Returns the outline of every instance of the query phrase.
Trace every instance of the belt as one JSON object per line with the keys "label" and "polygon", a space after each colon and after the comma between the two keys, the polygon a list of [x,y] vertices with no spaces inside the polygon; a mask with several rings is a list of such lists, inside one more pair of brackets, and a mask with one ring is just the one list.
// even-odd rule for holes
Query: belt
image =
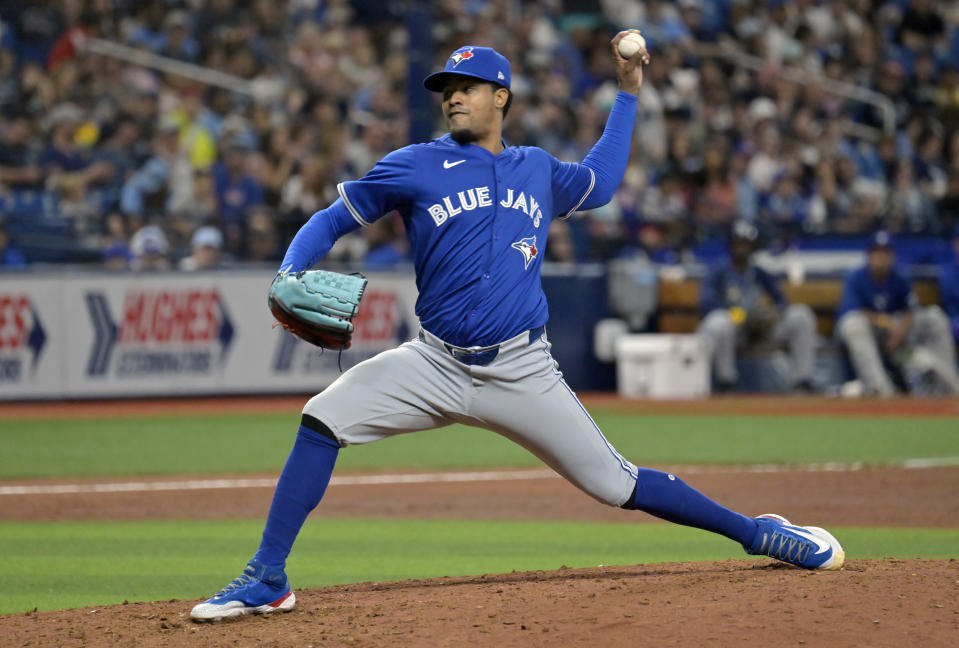
{"label": "belt", "polygon": [[[490,364],[498,355],[500,348],[500,344],[483,347],[460,347],[443,342],[443,347],[453,358],[466,365],[473,365],[484,366]],[[532,343],[537,339],[542,336],[545,331],[545,325],[529,330],[528,341],[527,345]],[[420,340],[425,340],[425,336],[421,329],[419,336]]]}

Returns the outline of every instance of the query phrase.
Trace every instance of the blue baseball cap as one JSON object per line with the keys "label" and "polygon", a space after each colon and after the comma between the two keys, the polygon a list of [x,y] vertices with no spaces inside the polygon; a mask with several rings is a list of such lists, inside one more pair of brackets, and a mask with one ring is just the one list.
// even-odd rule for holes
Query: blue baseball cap
{"label": "blue baseball cap", "polygon": [[478,78],[510,89],[511,69],[508,59],[491,48],[475,46],[464,46],[453,52],[447,61],[443,71],[434,73],[425,78],[423,83],[426,89],[435,92],[442,92],[452,76],[464,76]]}

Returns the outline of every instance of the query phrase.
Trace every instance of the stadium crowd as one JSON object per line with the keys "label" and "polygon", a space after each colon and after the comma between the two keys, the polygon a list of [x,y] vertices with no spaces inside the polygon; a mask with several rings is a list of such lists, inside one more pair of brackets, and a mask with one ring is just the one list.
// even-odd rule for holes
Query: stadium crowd
{"label": "stadium crowd", "polygon": [[[515,100],[505,127],[508,144],[541,146],[564,160],[581,160],[603,128],[616,86],[607,48],[610,35],[623,28],[641,28],[652,54],[642,92],[630,166],[613,202],[578,219],[553,223],[547,256],[557,262],[576,262],[639,253],[664,264],[693,258],[699,245],[721,236],[738,217],[753,222],[773,247],[814,235],[866,234],[880,227],[893,233],[944,236],[959,219],[959,5],[928,0],[646,0],[571,1],[443,0],[432,4],[432,68],[439,68],[450,51],[465,43],[494,46],[512,60]],[[276,261],[302,222],[336,198],[336,183],[361,176],[384,154],[408,143],[410,129],[406,93],[410,46],[402,3],[284,0],[0,0],[0,244],[0,256],[9,266],[35,261],[101,261],[113,268],[207,267],[229,260]],[[249,82],[249,92],[212,86],[83,50],[83,38],[97,37],[230,74]],[[407,254],[401,223],[390,216],[338,242],[332,257],[377,268],[405,261]],[[891,120],[877,106],[829,93],[823,79],[870,89],[892,102]],[[760,58],[763,66],[753,71],[732,62],[736,53]],[[807,84],[787,80],[786,67],[809,74]]]}

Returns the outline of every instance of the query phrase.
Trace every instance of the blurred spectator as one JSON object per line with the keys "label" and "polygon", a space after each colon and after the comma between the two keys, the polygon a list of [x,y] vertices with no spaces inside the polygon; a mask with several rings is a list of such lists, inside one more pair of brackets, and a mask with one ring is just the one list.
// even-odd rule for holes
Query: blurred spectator
{"label": "blurred spectator", "polygon": [[169,244],[165,234],[159,226],[149,225],[141,228],[135,232],[130,241],[130,249],[133,257],[131,264],[132,269],[139,271],[167,270],[171,267],[168,256]]}
{"label": "blurred spectator", "polygon": [[942,216],[942,221],[947,231],[952,227],[959,226],[959,129],[951,135],[949,150],[949,157],[950,161],[947,173],[946,188],[944,194],[936,205]]}
{"label": "blurred spectator", "polygon": [[772,276],[752,262],[751,258],[756,249],[759,233],[753,224],[740,220],[733,224],[729,247],[730,258],[710,268],[708,275],[701,285],[701,311],[704,317],[698,331],[705,339],[713,370],[716,390],[721,393],[734,389],[738,378],[736,363],[737,350],[768,342],[788,347],[791,360],[791,383],[797,391],[813,391],[812,376],[815,348],[816,320],[812,310],[806,304],[789,304]]}
{"label": "blurred spectator", "polygon": [[943,124],[945,132],[955,133],[959,127],[959,64],[954,59],[945,64],[940,72],[939,79],[934,91],[934,101],[938,115]]}
{"label": "blurred spectator", "polygon": [[348,142],[344,154],[346,165],[346,173],[351,177],[361,177],[367,173],[377,161],[390,152],[387,140],[387,133],[384,124],[375,121],[363,128],[361,137]]}
{"label": "blurred spectator", "polygon": [[923,192],[916,181],[913,164],[908,160],[900,160],[896,166],[894,181],[888,203],[888,213],[885,220],[887,230],[894,233],[908,232],[912,233],[921,232],[932,232],[939,228],[933,201],[929,194]]}
{"label": "blurred spectator", "polygon": [[638,236],[639,248],[651,262],[659,264],[675,264],[680,262],[680,258],[670,239],[669,230],[669,225],[665,223],[650,222],[639,228]]}
{"label": "blurred spectator", "polygon": [[209,109],[205,108],[201,102],[202,98],[202,89],[195,85],[190,85],[181,90],[178,105],[170,115],[170,120],[179,126],[180,142],[180,148],[188,158],[193,169],[198,170],[206,170],[215,162],[217,153],[215,135]]}
{"label": "blurred spectator", "polygon": [[256,207],[249,212],[246,225],[246,238],[243,259],[255,262],[273,262],[281,260],[286,248],[281,249],[280,240],[272,213],[267,207]]}
{"label": "blurred spectator", "polygon": [[737,180],[730,167],[728,152],[724,141],[718,139],[706,144],[703,155],[703,168],[698,185],[695,203],[696,224],[714,223],[728,226],[735,218],[739,210],[739,196]]}
{"label": "blurred spectator", "polygon": [[41,153],[39,163],[47,176],[56,177],[57,174],[78,171],[86,167],[89,163],[89,158],[78,144],[77,140],[78,130],[83,122],[83,113],[81,109],[72,103],[63,103],[55,107],[46,118],[46,126],[49,137],[46,149]]}
{"label": "blurred spectator", "polygon": [[189,191],[185,191],[181,194],[174,194],[171,198],[168,217],[165,222],[169,231],[179,240],[188,241],[192,232],[202,225],[216,222],[219,211],[218,202],[211,168],[195,171],[192,177],[192,181]]}
{"label": "blurred spectator", "polygon": [[673,172],[668,172],[661,177],[658,184],[650,187],[644,191],[640,209],[644,220],[652,222],[664,222],[685,221],[689,215],[689,210],[686,196],[682,193],[679,175]]}
{"label": "blurred spectator", "polygon": [[22,113],[14,113],[1,122],[0,133],[0,193],[6,188],[16,188],[33,187],[40,183],[42,176],[41,170],[37,162],[39,156],[34,147],[31,122],[28,116]]}
{"label": "blurred spectator", "polygon": [[943,36],[945,32],[945,24],[935,5],[932,0],[911,0],[903,13],[896,35],[898,43],[905,48],[912,50],[917,50]]}
{"label": "blurred spectator", "polygon": [[552,262],[565,265],[570,265],[576,263],[576,258],[575,249],[568,221],[569,220],[553,220],[550,224],[548,234],[546,252],[546,259]]}
{"label": "blurred spectator", "polygon": [[798,179],[785,168],[773,178],[771,191],[760,210],[760,219],[769,225],[769,229],[778,233],[800,233],[810,216],[809,204],[800,193]]}
{"label": "blurred spectator", "polygon": [[167,14],[162,21],[163,29],[159,41],[159,48],[158,53],[165,56],[190,62],[196,61],[200,48],[196,40],[191,36],[189,26],[189,16],[185,11],[177,9]]}
{"label": "blurred spectator", "polygon": [[12,246],[6,227],[2,221],[0,221],[0,268],[7,269],[21,269],[27,267],[27,262],[25,256],[17,248]]}
{"label": "blurred spectator", "polygon": [[151,156],[131,175],[122,188],[120,206],[124,215],[136,222],[144,222],[152,217],[162,217],[166,212],[169,186],[175,173],[179,155],[179,127],[169,119],[160,124],[152,139]]}
{"label": "blurred spectator", "polygon": [[205,226],[197,229],[191,238],[191,254],[180,260],[179,265],[180,270],[194,271],[213,269],[221,266],[221,252],[223,244],[223,236],[218,228],[211,226]]}
{"label": "blurred spectator", "polygon": [[957,223],[951,237],[953,256],[952,262],[941,269],[939,279],[940,300],[949,319],[954,342],[959,345],[959,223]]}
{"label": "blurred spectator", "polygon": [[115,271],[127,271],[131,269],[132,253],[128,245],[124,242],[116,242],[110,244],[103,249],[103,267],[108,270]]}
{"label": "blurred spectator", "polygon": [[[88,163],[76,170],[55,172],[47,178],[47,186],[57,192],[60,214],[69,219],[75,234],[82,243],[94,244],[103,232],[104,212],[118,207],[124,180],[133,169],[135,162],[131,151],[140,134],[134,122],[122,116],[111,132],[103,133],[91,122],[83,123],[74,137],[75,142],[83,145],[85,151],[90,151]],[[94,143],[101,139],[105,140],[99,148],[94,148]]]}
{"label": "blurred spectator", "polygon": [[[317,211],[331,204],[338,196],[335,182],[331,175],[330,164],[320,155],[309,155],[297,165],[297,169],[283,185],[280,200],[280,207],[284,224],[293,223],[296,230]],[[364,175],[369,168],[359,174]]]}
{"label": "blurred spectator", "polygon": [[100,135],[100,145],[93,149],[91,168],[84,180],[86,187],[100,187],[104,194],[102,198],[103,208],[107,210],[114,210],[119,208],[120,193],[127,177],[135,170],[137,162],[137,150],[141,137],[140,127],[132,117],[124,114],[118,116],[115,122],[104,127]]}
{"label": "blurred spectator", "polygon": [[219,210],[219,219],[225,235],[225,250],[234,255],[242,253],[243,228],[248,210],[263,203],[263,186],[249,172],[249,155],[252,149],[251,144],[240,136],[235,136],[226,143],[223,159],[214,166],[213,175]]}
{"label": "blurred spectator", "polygon": [[[167,41],[163,30],[165,13],[164,1],[160,0],[148,0],[135,6],[133,20],[133,28],[128,39],[128,44],[145,49],[158,55],[164,48]],[[182,12],[172,12],[171,16]]]}
{"label": "blurred spectator", "polygon": [[29,3],[25,3],[16,10],[6,14],[5,19],[9,19],[16,35],[18,55],[22,60],[43,64],[46,60],[50,50],[59,35],[66,26],[59,0],[36,0]]}
{"label": "blurred spectator", "polygon": [[364,270],[388,270],[410,261],[408,245],[406,239],[397,235],[402,223],[400,215],[392,211],[361,230],[368,247],[362,263]]}
{"label": "blurred spectator", "polygon": [[910,282],[898,267],[890,236],[884,231],[878,231],[871,238],[866,265],[849,273],[845,280],[841,302],[837,314],[836,334],[847,350],[855,372],[865,394],[890,397],[903,390],[924,390],[931,380],[937,380],[945,390],[951,393],[959,393],[959,377],[956,366],[956,351],[946,316],[938,306],[920,308]]}

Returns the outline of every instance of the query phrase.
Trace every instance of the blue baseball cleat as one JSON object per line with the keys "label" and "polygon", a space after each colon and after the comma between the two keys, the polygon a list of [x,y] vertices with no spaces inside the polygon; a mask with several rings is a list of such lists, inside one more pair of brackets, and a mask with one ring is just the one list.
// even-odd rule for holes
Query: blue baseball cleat
{"label": "blue baseball cleat", "polygon": [[250,614],[261,614],[278,611],[288,612],[295,607],[295,596],[282,569],[270,569],[255,559],[248,563],[242,574],[210,599],[196,605],[191,612],[191,618],[197,621],[218,621],[224,618],[235,617]]}
{"label": "blue baseball cleat", "polygon": [[765,514],[754,518],[758,526],[757,532],[750,546],[743,545],[746,552],[753,555],[765,555],[806,569],[837,570],[844,566],[845,552],[837,539],[824,529],[818,527],[793,525],[786,519],[776,514]]}

